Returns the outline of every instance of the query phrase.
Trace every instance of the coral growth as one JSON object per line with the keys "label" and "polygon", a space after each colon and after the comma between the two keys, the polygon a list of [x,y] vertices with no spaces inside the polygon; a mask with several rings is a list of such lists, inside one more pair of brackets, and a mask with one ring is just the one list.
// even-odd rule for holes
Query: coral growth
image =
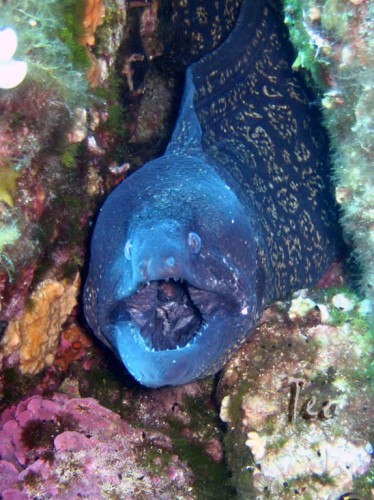
{"label": "coral growth", "polygon": [[[62,3],[55,0],[21,2],[16,0],[4,4],[1,8],[1,21],[3,26],[11,26],[17,34],[12,51],[18,38],[17,56],[27,63],[28,71],[24,81],[15,88],[0,91],[0,265],[1,320],[8,321],[21,313],[37,267],[39,275],[46,266],[47,244],[50,248],[57,239],[66,245],[64,236],[67,210],[60,209],[67,194],[77,196],[81,188],[72,181],[72,173],[66,167],[64,151],[69,145],[67,133],[75,119],[74,110],[78,103],[83,106],[87,101],[87,83],[83,74],[87,66],[86,49],[81,46],[76,33],[83,18],[72,15],[77,13],[77,0]],[[78,205],[69,202],[69,214]],[[54,276],[63,274],[61,269],[57,269]],[[9,32],[8,27],[0,33]],[[71,262],[78,260],[72,256]]]}
{"label": "coral growth", "polygon": [[[116,372],[114,359],[105,351],[98,352],[78,325],[68,324],[58,345],[61,327],[76,302],[78,284],[64,279],[75,275],[84,260],[85,226],[106,193],[130,172],[164,149],[172,128],[173,106],[182,87],[179,72],[166,67],[158,23],[157,3],[105,0],[105,13],[102,0],[14,0],[2,3],[2,27],[12,26],[19,37],[15,58],[27,62],[28,72],[17,88],[0,90],[0,317],[5,351],[1,408],[27,394],[50,394],[56,389],[69,395],[33,396],[3,411],[0,435],[0,488],[4,499],[57,496],[66,499],[81,493],[92,498],[165,497],[232,497],[224,468],[220,429],[211,395],[212,381],[159,391],[144,391]],[[227,423],[226,452],[240,498],[326,498],[352,491],[364,498],[371,497],[366,472],[370,459],[368,409],[372,400],[368,380],[369,337],[365,317],[369,304],[344,291],[337,293],[301,294],[295,297],[290,311],[282,303],[273,307],[269,317],[227,367],[219,385],[222,419]],[[369,44],[372,3],[363,1],[284,0],[286,19],[298,53],[294,69],[306,66],[323,90],[322,104],[334,149],[337,199],[344,211],[343,223],[356,244],[363,267],[364,289],[373,275],[373,190],[370,163],[373,148],[369,141],[373,59]],[[80,396],[94,396],[129,420],[134,427],[92,399]],[[12,366],[19,364],[28,375],[47,367],[42,374],[21,376]]]}
{"label": "coral growth", "polygon": [[6,410],[1,417],[0,428],[0,489],[4,500],[35,497],[69,499],[73,497],[94,498],[195,498],[192,492],[193,477],[187,466],[174,455],[170,440],[161,434],[153,435],[154,446],[158,441],[157,454],[147,466],[144,459],[144,450],[147,445],[147,439],[141,430],[133,428],[116,414],[101,406],[93,398],[71,399],[61,394],[48,399],[36,395]]}
{"label": "coral growth", "polygon": [[372,170],[372,164],[374,152],[372,139],[374,98],[373,82],[374,76],[374,52],[372,41],[374,6],[372,2],[354,0],[342,2],[338,0],[284,0],[285,18],[290,30],[290,35],[298,54],[295,64],[295,68],[305,67],[311,71],[314,81],[323,94],[321,100],[327,128],[332,142],[334,162],[334,173],[336,185],[336,198],[342,209],[341,221],[348,238],[354,241],[356,255],[362,268],[361,282],[363,292],[374,302],[374,178]]}
{"label": "coral growth", "polygon": [[[16,57],[27,63],[28,71],[24,81],[14,89],[0,90],[0,291],[1,298],[0,321],[8,321],[21,315],[29,293],[48,277],[59,281],[76,273],[84,259],[87,223],[105,194],[125,176],[130,169],[138,166],[164,147],[169,128],[170,102],[173,93],[168,85],[153,72],[144,101],[141,82],[144,77],[144,68],[132,68],[137,87],[132,92],[126,89],[126,81],[121,72],[135,52],[134,41],[141,47],[142,32],[155,32],[156,20],[147,28],[137,21],[141,9],[132,9],[132,20],[127,27],[127,4],[111,0],[104,3],[100,0],[28,1],[13,0],[2,5],[2,27],[11,26],[18,38]],[[156,17],[156,8],[145,7],[144,14]],[[10,58],[9,51],[3,57]]]}
{"label": "coral growth", "polygon": [[[253,334],[252,339],[237,353],[224,370],[218,389],[221,401],[221,417],[228,425],[229,430],[226,439],[228,457],[240,498],[248,497],[290,499],[302,494],[304,498],[324,500],[338,497],[349,491],[366,498],[369,491],[367,482],[360,490],[356,490],[355,479],[367,473],[371,463],[370,409],[374,398],[370,385],[371,334],[366,319],[360,312],[361,303],[353,296],[349,297],[353,307],[350,311],[337,309],[335,305],[337,294],[319,292],[308,298],[303,290],[303,301],[297,296],[288,310],[284,303],[275,304],[266,314],[262,323]],[[315,306],[307,312],[304,307],[306,299]],[[325,318],[326,323],[321,323],[321,316]]]}
{"label": "coral growth", "polygon": [[102,0],[86,0],[85,5],[83,20],[83,25],[84,31],[83,36],[81,40],[83,44],[86,44],[91,46],[95,44],[95,32],[97,27],[102,24],[105,13],[105,7]]}
{"label": "coral growth", "polygon": [[48,280],[39,285],[30,298],[30,305],[25,311],[20,319],[15,319],[10,322],[6,330],[1,345],[4,357],[15,353],[19,355],[20,370],[24,373],[38,373],[46,366],[50,366],[53,362],[57,349],[61,327],[76,304],[80,280],[77,276],[72,284]]}

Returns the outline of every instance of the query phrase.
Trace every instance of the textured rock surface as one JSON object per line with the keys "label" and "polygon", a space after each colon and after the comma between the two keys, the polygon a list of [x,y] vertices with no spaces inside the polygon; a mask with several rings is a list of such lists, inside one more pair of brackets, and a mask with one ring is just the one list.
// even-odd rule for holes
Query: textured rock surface
{"label": "textured rock surface", "polygon": [[[1,419],[0,443],[1,461],[0,491],[4,500],[23,498],[44,498],[57,497],[62,499],[75,497],[92,498],[194,498],[192,490],[193,475],[187,466],[174,454],[171,440],[164,435],[154,433],[150,441],[140,429],[133,428],[116,414],[101,406],[92,398],[69,399],[66,395],[57,395],[49,399],[37,396],[27,399],[5,411]],[[151,449],[155,452],[152,460],[147,458]]]}
{"label": "textured rock surface", "polygon": [[[372,34],[374,26],[374,2],[362,0],[341,1],[337,0],[284,0],[285,20],[290,29],[291,39],[298,53],[294,66],[296,70],[304,67],[311,71],[315,83],[321,92],[321,103],[334,154],[334,174],[336,186],[336,199],[343,209],[341,221],[347,236],[353,243],[356,249],[356,255],[362,267],[361,283],[363,292],[373,301],[374,297],[374,184],[372,172],[372,164],[374,151],[372,138],[374,97],[373,81],[374,77],[374,50],[372,42]],[[374,325],[374,309],[372,319]]]}
{"label": "textured rock surface", "polygon": [[[210,379],[181,387],[150,391],[145,389],[134,383],[130,376],[126,376],[123,368],[111,354],[94,345],[85,331],[70,318],[61,335],[61,341],[53,365],[34,375],[20,375],[16,368],[6,366],[0,378],[0,410],[6,415],[10,407],[15,408],[21,402],[36,396],[50,400],[51,394],[57,392],[64,397],[79,399],[94,397],[101,405],[116,413],[115,420],[121,419],[125,426],[129,424],[142,431],[143,441],[142,456],[147,466],[155,460],[158,465],[160,461],[165,465],[164,444],[158,439],[161,433],[168,445],[166,452],[172,446],[173,453],[188,466],[193,475],[193,493],[201,497],[220,495],[224,498],[232,498],[233,492],[223,458],[222,431],[213,395],[214,381]],[[52,440],[55,436],[55,426],[47,424],[43,436]],[[38,444],[34,441],[28,455],[37,454]],[[44,419],[44,414],[38,405],[33,417],[38,418],[38,412]],[[1,465],[8,470],[14,470],[14,463]],[[158,471],[160,475],[168,475],[167,469],[163,468]],[[98,480],[105,480],[99,474]],[[65,430],[77,431],[70,427]]]}
{"label": "textured rock surface", "polygon": [[[370,425],[372,418],[373,393],[370,387],[370,361],[372,353],[370,332],[359,312],[359,301],[351,297],[355,312],[339,312],[329,301],[325,303],[324,293],[308,298],[303,290],[303,303],[297,296],[289,309],[279,302],[270,308],[252,338],[234,357],[224,370],[218,388],[221,401],[221,418],[229,425],[226,440],[228,457],[240,499],[248,497],[290,499],[299,497],[325,500],[339,497],[352,490],[360,497],[369,498],[369,487],[365,479],[356,491],[355,479],[366,474],[371,464]],[[306,299],[317,305],[306,314],[303,310]],[[325,307],[329,312],[329,324],[320,323],[321,311],[326,315]],[[301,302],[300,314],[295,316],[295,311]]]}
{"label": "textured rock surface", "polygon": [[49,278],[60,280],[74,275],[83,264],[85,252],[85,239],[89,230],[88,222],[106,194],[131,170],[141,165],[151,157],[161,153],[172,130],[173,101],[183,89],[175,90],[181,79],[175,79],[168,70],[166,76],[153,59],[162,55],[163,45],[156,32],[158,27],[157,8],[147,2],[134,3],[115,0],[89,0],[62,3],[54,0],[24,2],[17,0],[2,6],[2,24],[14,27],[18,36],[17,56],[27,62],[29,70],[24,81],[15,88],[0,93],[0,321],[7,322],[21,316],[28,298],[40,283]]}

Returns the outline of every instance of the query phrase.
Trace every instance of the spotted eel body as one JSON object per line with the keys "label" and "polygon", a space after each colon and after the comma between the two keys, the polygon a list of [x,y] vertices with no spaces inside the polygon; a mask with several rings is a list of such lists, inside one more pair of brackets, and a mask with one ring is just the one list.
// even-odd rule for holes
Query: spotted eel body
{"label": "spotted eel body", "polygon": [[[328,184],[329,167],[327,143],[311,96],[301,78],[291,67],[293,55],[278,15],[266,1],[243,0],[239,10],[239,1],[218,2],[227,11],[222,22],[215,16],[210,21],[207,2],[186,2],[194,7],[182,21],[190,29],[192,50],[199,59],[187,68],[183,101],[171,141],[164,155],[148,163],[126,179],[109,196],[102,207],[93,235],[90,268],[84,294],[85,316],[96,335],[118,354],[129,371],[140,383],[152,387],[181,384],[217,372],[233,352],[248,337],[267,304],[297,289],[315,284],[338,252],[337,214]],[[205,38],[211,52],[203,55]]]}

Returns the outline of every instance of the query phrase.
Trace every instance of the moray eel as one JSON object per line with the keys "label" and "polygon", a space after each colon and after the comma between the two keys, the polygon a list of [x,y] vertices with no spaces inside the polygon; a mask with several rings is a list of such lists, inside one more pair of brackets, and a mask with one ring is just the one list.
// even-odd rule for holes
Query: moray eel
{"label": "moray eel", "polygon": [[193,15],[189,11],[192,39],[199,50],[199,33],[209,36],[210,53],[197,53],[198,60],[187,68],[183,101],[172,138],[163,156],[146,164],[127,178],[109,195],[100,211],[93,234],[89,272],[84,293],[85,315],[95,334],[118,355],[128,370],[141,384],[151,387],[182,384],[217,372],[233,352],[250,334],[264,309],[271,301],[286,296],[294,290],[315,284],[338,252],[337,218],[328,180],[329,165],[327,144],[313,100],[300,76],[291,69],[293,57],[282,23],[273,7],[265,1],[243,0],[235,24],[227,34],[217,24],[209,24],[206,2],[186,2],[197,7]]}

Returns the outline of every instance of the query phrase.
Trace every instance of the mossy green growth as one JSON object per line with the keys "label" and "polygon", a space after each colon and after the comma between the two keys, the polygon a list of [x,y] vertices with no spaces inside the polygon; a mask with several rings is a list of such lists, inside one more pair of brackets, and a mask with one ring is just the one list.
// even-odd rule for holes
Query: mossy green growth
{"label": "mossy green growth", "polygon": [[94,368],[87,371],[85,369],[79,377],[80,366],[78,362],[78,377],[86,382],[80,387],[80,392],[83,397],[92,397],[98,400],[99,403],[114,412],[119,414],[123,411],[122,396],[122,387],[120,381],[115,376],[115,375],[105,369]]}
{"label": "mossy green growth", "polygon": [[374,468],[373,463],[369,470],[365,475],[358,478],[354,481],[352,490],[355,494],[357,498],[372,498],[372,492],[374,488]]}
{"label": "mossy green growth", "polygon": [[70,109],[85,102],[87,93],[87,83],[84,73],[88,66],[88,59],[85,49],[81,44],[79,39],[81,34],[85,0],[69,0],[62,2],[58,0],[15,0],[4,3],[1,8],[1,27],[11,26],[16,32],[18,39],[18,45],[15,57],[28,62],[28,73],[24,82],[32,81],[47,91],[51,88]]}
{"label": "mossy green growth", "polygon": [[42,373],[35,375],[23,375],[17,368],[11,367],[9,368],[5,368],[2,373],[4,385],[4,391],[0,406],[0,413],[5,408],[25,397],[31,390],[38,386],[44,375],[43,371]]}
{"label": "mossy green growth", "polygon": [[[363,385],[369,387],[370,387],[370,382],[374,377],[374,365],[373,361],[374,347],[374,333],[371,327],[369,317],[364,317],[358,313],[356,313],[350,316],[350,329],[352,333],[352,344],[355,346],[358,358],[359,365],[345,372],[345,376],[354,389],[360,389]],[[370,390],[373,394],[373,389]]]}
{"label": "mossy green growth", "polygon": [[86,2],[85,0],[64,0],[64,2],[60,2],[61,6],[61,15],[63,22],[61,27],[58,33],[59,37],[63,42],[65,46],[69,48],[69,58],[72,64],[78,69],[84,71],[89,67],[89,62],[86,49],[79,41],[82,37],[84,33],[83,26],[83,21]]}
{"label": "mossy green growth", "polygon": [[240,424],[242,419],[242,405],[243,399],[249,391],[251,387],[251,381],[246,382],[242,381],[236,393],[230,396],[229,406],[228,411],[229,409],[229,417],[230,421],[234,424]]}
{"label": "mossy green growth", "polygon": [[289,437],[287,436],[282,436],[273,442],[270,442],[266,447],[266,452],[268,453],[273,450],[277,451],[283,448],[289,440]]}
{"label": "mossy green growth", "polygon": [[151,442],[145,441],[143,449],[140,455],[140,462],[142,466],[147,468],[151,472],[155,474],[159,474],[163,470],[168,467],[172,459],[172,454],[164,449],[159,449],[161,448],[156,446]]}
{"label": "mossy green growth", "polygon": [[327,473],[322,473],[324,474],[312,474],[312,478],[322,485],[332,485],[332,486],[336,485],[336,481],[332,476]]}
{"label": "mossy green growth", "polygon": [[80,148],[80,144],[76,143],[72,143],[74,144],[69,144],[63,153],[61,154],[60,159],[61,165],[66,168],[72,168],[76,167],[78,159],[78,156]]}
{"label": "mossy green growth", "polygon": [[[223,462],[216,463],[205,451],[203,444],[191,442],[191,438],[183,436],[182,432],[183,424],[175,418],[168,417],[169,429],[169,434],[173,442],[173,448],[180,459],[186,462],[193,472],[195,477],[194,487],[194,491],[198,499],[204,500],[207,499],[228,500],[233,498],[234,494],[226,466]],[[199,398],[190,397],[186,399],[186,406],[187,412],[191,420],[191,428],[195,430],[205,443],[213,437],[219,438],[217,423],[217,416],[214,410],[212,410]]]}
{"label": "mossy green growth", "polygon": [[374,332],[370,324],[370,316],[361,311],[361,305],[362,297],[358,296],[353,289],[346,286],[341,287],[334,287],[324,291],[324,294],[326,302],[332,302],[333,296],[340,294],[345,296],[353,305],[353,309],[349,311],[342,310],[332,305],[329,309],[329,323],[333,326],[341,326],[347,323],[351,324],[351,329],[356,333],[371,337],[371,341],[374,340]]}
{"label": "mossy green growth", "polygon": [[171,436],[173,441],[173,447],[176,453],[181,459],[186,462],[193,472],[195,477],[194,487],[194,491],[198,500],[214,499],[221,500],[230,500],[233,496],[234,492],[232,488],[228,477],[228,473],[224,463],[216,463],[206,454],[202,445],[198,444],[194,444],[187,438],[182,437],[180,434],[171,432]]}
{"label": "mossy green growth", "polygon": [[123,83],[122,78],[113,71],[109,74],[108,83],[108,87],[99,87],[92,89],[92,93],[98,107],[105,105],[107,109],[108,115],[107,119],[105,123],[105,127],[108,131],[117,133],[119,136],[124,137],[127,133],[128,124],[126,122],[126,118],[120,96]]}
{"label": "mossy green growth", "polygon": [[291,40],[294,46],[297,50],[297,56],[293,64],[294,69],[304,68],[311,72],[314,81],[322,83],[320,76],[321,72],[321,64],[327,64],[331,49],[328,40],[313,32],[313,30],[305,14],[305,4],[300,0],[284,0],[284,16],[285,22],[289,30]]}
{"label": "mossy green growth", "polygon": [[206,441],[213,438],[217,438],[219,434],[219,430],[218,428],[220,424],[217,414],[214,408],[209,406],[199,398],[191,396],[186,396],[185,399],[186,410],[190,419],[190,425],[192,429],[199,430],[199,434],[204,437]]}
{"label": "mossy green growth", "polygon": [[253,487],[252,478],[253,471],[256,467],[255,461],[249,447],[245,446],[245,438],[240,430],[234,429],[224,437],[224,445],[228,462],[231,466],[232,477],[231,480],[236,489],[236,498],[241,499],[252,498],[256,498],[256,493]]}
{"label": "mossy green growth", "polygon": [[123,129],[124,117],[124,111],[121,105],[117,103],[112,103],[114,104],[109,104],[108,109],[108,118],[106,123],[107,129],[117,132],[120,136],[124,133]]}

